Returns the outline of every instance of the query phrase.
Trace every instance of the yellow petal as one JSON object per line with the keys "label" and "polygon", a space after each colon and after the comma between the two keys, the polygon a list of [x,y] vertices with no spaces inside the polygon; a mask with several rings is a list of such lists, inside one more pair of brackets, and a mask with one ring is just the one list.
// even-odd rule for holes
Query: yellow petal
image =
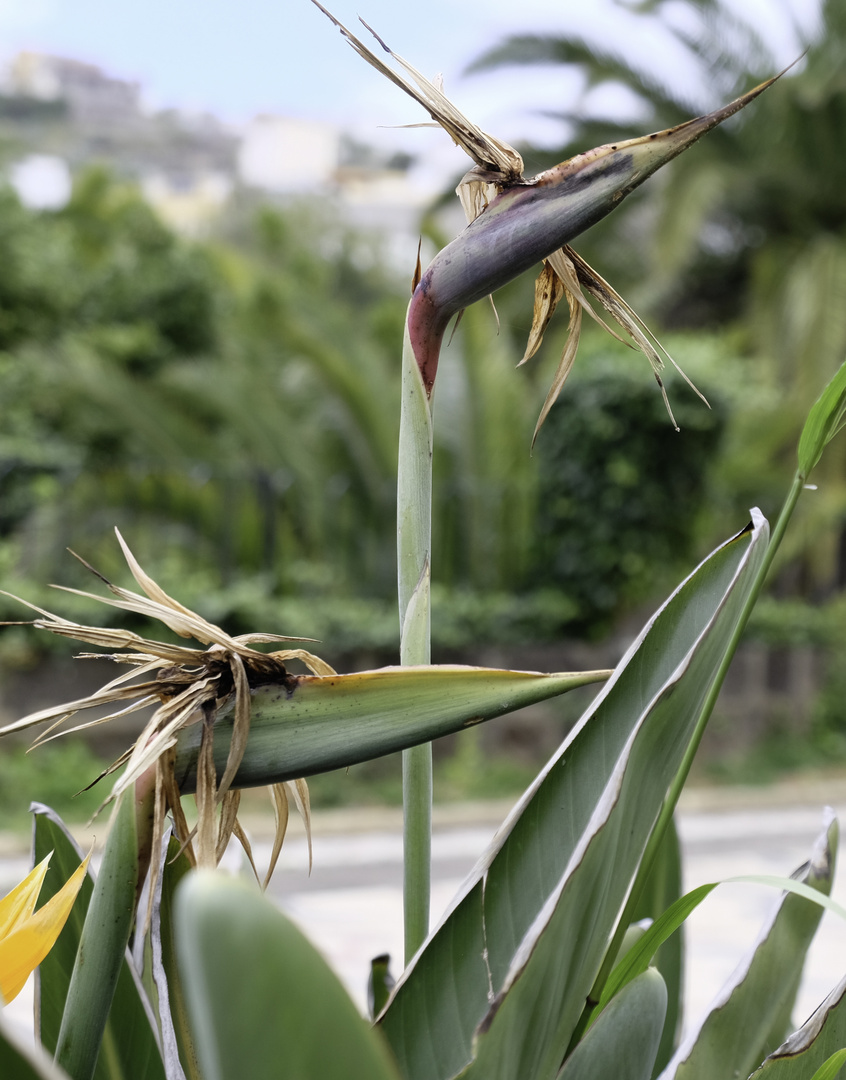
{"label": "yellow petal", "polygon": [[28,876],[0,900],[0,939],[4,938],[14,931],[20,924],[32,915],[47,871],[51,853],[30,872]]}
{"label": "yellow petal", "polygon": [[88,855],[63,887],[43,907],[20,923],[16,929],[0,940],[0,997],[7,1002],[13,1000],[23,987],[28,977],[47,955],[62,930],[81,886],[89,861]]}

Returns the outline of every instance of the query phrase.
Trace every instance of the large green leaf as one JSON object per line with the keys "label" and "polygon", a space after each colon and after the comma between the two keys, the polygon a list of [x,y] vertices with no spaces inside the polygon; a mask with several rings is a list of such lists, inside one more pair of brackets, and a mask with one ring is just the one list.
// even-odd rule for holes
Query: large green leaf
{"label": "large green leaf", "polygon": [[[712,882],[700,885],[674,902],[654,923],[631,940],[630,947],[621,951],[620,957],[610,974],[591,1017],[591,1022],[621,989],[649,967],[655,954],[663,943],[680,928],[692,912],[721,882]],[[827,894],[793,877],[787,878],[768,875],[743,875],[725,879],[725,883],[748,883],[766,885],[801,897],[836,914],[846,921],[846,910]],[[630,940],[628,933],[623,942]]]}
{"label": "large green leaf", "polygon": [[846,412],[846,361],[840,367],[811,408],[802,431],[797,453],[799,468],[806,478],[818,462],[828,442],[842,429]]}
{"label": "large green leaf", "polygon": [[668,998],[665,983],[657,969],[651,968],[630,983],[614,999],[577,1046],[558,1075],[560,1080],[650,1080],[664,1027]]}
{"label": "large green leaf", "polygon": [[846,1047],[832,1054],[815,1072],[811,1080],[835,1080],[846,1063]]}
{"label": "large green leaf", "polygon": [[94,1073],[132,927],[138,878],[138,851],[134,794],[131,790],[120,796],[115,805],[103,857],[88,906],[69,983],[54,1058],[76,1080],[90,1080]]}
{"label": "large green leaf", "polygon": [[0,1076],[5,1080],[69,1080],[66,1073],[55,1064],[39,1045],[33,1045],[31,1039],[27,1039],[20,1034],[4,1019],[2,1006],[0,1006]]}
{"label": "large green leaf", "polygon": [[[806,953],[822,916],[823,908],[794,893],[782,895],[776,909],[752,950],[721,992],[699,1029],[688,1035],[661,1076],[661,1080],[708,1080],[719,1075],[747,1076],[766,1054],[780,1044],[787,1032]],[[837,824],[832,814],[815,845],[811,860],[792,876],[826,895],[831,892],[838,838]]]}
{"label": "large green leaf", "polygon": [[[152,1011],[131,958],[121,950],[123,958],[93,1080],[164,1080],[164,1070],[158,1046],[158,1035]],[[83,926],[93,890],[93,876],[89,871],[59,939],[38,970],[36,985],[36,1030],[45,1049],[51,1054],[55,1052],[72,971],[76,958]],[[44,901],[54,894],[79,864],[82,854],[57,815],[47,807],[34,803],[33,842],[34,861],[38,862],[52,850],[53,854],[41,895]]]}
{"label": "large green leaf", "polygon": [[804,1025],[791,1035],[778,1049],[774,1051],[752,1075],[755,1080],[814,1080],[817,1072],[835,1053],[846,1046],[846,979],[845,977],[817,1009]]}
{"label": "large green leaf", "polygon": [[470,1073],[488,1080],[554,1076],[561,1063],[668,788],[682,758],[703,701],[722,657],[767,544],[767,523],[756,513],[754,525],[721,547],[686,580],[644,629],[599,697],[524,796],[461,891],[453,907],[401,979],[381,1021],[405,1076],[414,1080],[446,1080],[476,1061]]}
{"label": "large green leaf", "polygon": [[[275,685],[256,688],[252,696],[250,735],[233,787],[246,787],[278,782],[343,767],[429,741],[514,710],[559,695],[571,689],[608,678],[609,672],[560,673],[550,674],[443,665],[439,666],[399,667],[328,677],[303,676],[291,692]],[[179,731],[174,771],[181,790],[186,793],[195,790],[197,757],[202,725],[191,725]],[[224,712],[215,724],[215,764],[220,776],[225,770],[234,719]]]}
{"label": "large green leaf", "polygon": [[[664,836],[655,861],[647,878],[633,914],[635,920],[656,919],[681,896],[682,888],[682,865],[678,832],[673,821]],[[684,960],[683,931],[679,930],[663,943],[654,958],[654,963],[664,980],[667,990],[667,1013],[654,1068],[655,1075],[669,1062],[674,1050],[677,1031],[682,1012]]]}
{"label": "large green leaf", "polygon": [[333,972],[309,941],[268,899],[246,883],[215,872],[192,873],[177,891],[175,921],[178,959],[204,1080],[226,1080],[247,1075],[252,1080],[397,1080],[398,1075],[380,1033],[365,1022]]}

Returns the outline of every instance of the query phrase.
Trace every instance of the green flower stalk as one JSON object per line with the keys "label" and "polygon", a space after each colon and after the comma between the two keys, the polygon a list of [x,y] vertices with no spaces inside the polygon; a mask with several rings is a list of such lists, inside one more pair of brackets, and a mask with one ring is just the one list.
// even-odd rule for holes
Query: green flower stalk
{"label": "green flower stalk", "polygon": [[[618,337],[593,309],[585,294],[597,299],[649,359],[672,420],[660,373],[664,365],[661,346],[632,309],[570,246],[568,242],[607,215],[639,184],[718,124],[743,108],[775,80],[771,79],[717,111],[665,131],[584,152],[535,177],[526,179],[520,153],[470,122],[435,85],[389,47],[364,23],[380,46],[405,74],[386,63],[318,2],[313,0],[360,56],[421,105],[475,163],[456,189],[469,223],[466,229],[436,256],[425,272],[416,267],[404,341],[398,480],[397,542],[401,664],[414,666],[430,663],[430,628],[432,416],[431,401],[444,334],[451,319],[470,304],[489,295],[538,262],[544,263],[536,285],[533,322],[523,363],[537,351],[556,305],[565,295],[570,309],[570,326],[564,350],[535,429],[535,437],[568,376],[576,354],[584,310]],[[403,752],[405,955],[408,963],[428,934],[429,918],[432,771],[431,747],[423,745]]]}

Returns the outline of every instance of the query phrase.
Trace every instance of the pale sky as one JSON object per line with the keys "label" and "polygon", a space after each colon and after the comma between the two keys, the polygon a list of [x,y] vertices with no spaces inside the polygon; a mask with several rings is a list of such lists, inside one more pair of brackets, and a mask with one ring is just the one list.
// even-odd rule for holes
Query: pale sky
{"label": "pale sky", "polygon": [[[359,136],[411,146],[431,138],[431,132],[385,134],[380,125],[412,123],[426,118],[420,109],[359,58],[310,0],[0,0],[0,57],[7,58],[23,48],[91,61],[115,76],[139,81],[151,106],[207,109],[235,123],[262,112],[326,120],[353,128]],[[506,140],[558,141],[561,128],[538,116],[540,110],[573,107],[581,85],[575,76],[557,69],[525,68],[466,78],[462,71],[475,56],[510,33],[580,31],[614,45],[671,79],[687,79],[676,52],[648,19],[634,16],[613,0],[429,0],[423,5],[401,0],[330,0],[326,5],[342,22],[366,35],[356,20],[360,13],[391,46],[429,77],[442,73],[446,92],[471,119]],[[804,26],[813,25],[818,0],[736,0],[732,7],[752,11],[763,33],[770,37],[780,65],[795,58],[796,47],[784,11],[792,11]]]}

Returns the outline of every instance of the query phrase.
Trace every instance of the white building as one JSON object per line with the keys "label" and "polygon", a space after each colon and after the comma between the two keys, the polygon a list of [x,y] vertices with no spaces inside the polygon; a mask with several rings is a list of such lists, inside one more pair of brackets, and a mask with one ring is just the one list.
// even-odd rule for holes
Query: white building
{"label": "white building", "polygon": [[245,185],[276,194],[303,193],[334,183],[340,163],[341,133],[334,125],[271,115],[259,115],[249,122],[244,132],[237,156],[237,176]]}

